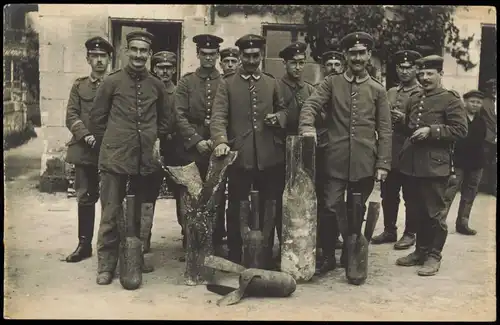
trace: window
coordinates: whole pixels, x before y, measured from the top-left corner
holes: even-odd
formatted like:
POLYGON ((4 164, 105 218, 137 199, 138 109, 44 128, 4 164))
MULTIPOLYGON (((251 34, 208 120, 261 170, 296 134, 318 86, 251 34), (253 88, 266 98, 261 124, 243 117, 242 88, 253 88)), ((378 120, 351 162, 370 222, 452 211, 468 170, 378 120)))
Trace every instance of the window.
MULTIPOLYGON (((266 39, 265 58, 263 64, 263 70, 266 72, 271 74, 277 78, 281 77, 285 72, 283 61, 279 56, 279 52, 290 43, 298 41, 305 42, 305 27, 298 25, 284 25, 279 24, 264 26, 263 35, 266 39)), ((304 80, 315 85, 317 72, 319 70, 319 66, 312 58, 309 46, 306 53, 307 55, 307 61, 303 75, 304 80)))

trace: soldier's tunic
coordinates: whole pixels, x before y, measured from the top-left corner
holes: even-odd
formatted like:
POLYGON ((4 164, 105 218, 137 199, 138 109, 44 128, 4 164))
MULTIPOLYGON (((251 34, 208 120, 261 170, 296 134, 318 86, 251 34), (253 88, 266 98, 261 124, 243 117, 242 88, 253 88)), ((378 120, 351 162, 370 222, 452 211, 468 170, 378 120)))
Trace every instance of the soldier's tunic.
POLYGON ((76 79, 71 89, 68 102, 66 118, 66 125, 73 135, 69 143, 66 158, 66 162, 75 165, 75 189, 79 206, 92 206, 99 200, 99 178, 97 165, 98 161, 98 149, 92 148, 84 141, 84 137, 91 134, 88 128, 89 122, 89 116, 97 90, 103 80, 89 76, 76 79))
POLYGON ((235 209, 239 209, 239 201, 248 200, 249 192, 252 185, 260 193, 260 217, 264 215, 264 201, 269 200, 279 200, 283 192, 285 180, 284 168, 285 156, 285 148, 284 129, 286 125, 286 114, 277 79, 258 70, 250 75, 239 67, 235 73, 227 74, 220 83, 215 100, 210 128, 211 137, 215 147, 222 143, 228 144, 234 150, 238 152, 238 156, 235 162, 228 171, 229 191, 229 211, 227 217, 227 226, 228 246, 232 254, 240 255, 242 242, 240 231, 239 213, 235 213, 235 209), (265 125, 264 120, 266 115, 279 112, 280 127, 265 125))
POLYGON ((117 262, 119 241, 116 216, 122 211, 122 202, 126 194, 126 184, 129 177, 131 183, 138 183, 136 207, 140 208, 141 203, 154 203, 156 197, 153 189, 150 185, 154 180, 159 167, 153 156, 154 146, 156 139, 165 137, 171 130, 171 125, 169 108, 174 104, 169 102, 171 98, 162 82, 145 69, 141 71, 135 71, 128 66, 111 74, 106 78, 97 92, 90 118, 90 130, 97 137, 100 148, 99 165, 102 175, 101 199, 103 210, 98 236, 98 272, 113 272, 117 262))
MULTIPOLYGON (((393 123, 392 146, 392 163, 391 170, 388 174, 385 182, 381 183, 381 190, 384 225, 385 231, 392 233, 396 233, 397 229, 396 225, 400 201, 400 191, 403 185, 404 177, 399 171, 398 166, 398 157, 404 143, 406 136, 394 129, 394 123, 393 123)), ((389 89, 387 93, 388 98, 391 109, 400 111, 404 113, 404 103, 413 95, 422 90, 420 86, 418 83, 410 87, 406 88, 401 85, 389 89)), ((405 233, 416 234, 417 225, 415 217, 407 213, 405 221, 405 233)), ((404 187, 403 189, 403 196, 406 205, 408 198, 404 187)))
POLYGON ((410 98, 405 105, 405 114, 404 125, 398 123, 398 128, 402 126, 400 131, 408 137, 405 141, 399 156, 399 171, 406 176, 408 195, 407 208, 413 215, 418 216, 418 223, 416 248, 419 252, 433 256, 439 260, 441 259, 441 253, 447 237, 446 208, 444 197, 451 171, 451 152, 450 147, 454 141, 465 137, 467 133, 467 122, 464 107, 460 97, 456 92, 441 88, 437 88, 429 92, 421 91, 410 98), (427 126, 431 129, 428 139, 412 143, 409 138, 416 129, 427 126))
MULTIPOLYGON (((389 170, 391 165, 391 120, 386 91, 380 83, 366 74, 362 77, 354 77, 349 70, 340 75, 330 75, 319 85, 314 93, 306 100, 300 114, 299 125, 299 133, 316 132, 314 125, 315 119, 324 107, 326 111, 325 124, 327 128, 326 136, 327 140, 324 150, 325 179, 324 194, 326 208, 332 215, 336 215, 337 204, 343 200, 346 188, 350 192, 361 192, 365 202, 373 189, 375 169, 379 168, 389 170)), ((338 234, 321 235, 322 240, 331 241, 324 247, 334 247, 338 234)), ((329 225, 322 224, 321 229, 329 232, 331 228, 338 232, 334 218, 328 218, 329 225)))
MULTIPOLYGON (((200 140, 210 140, 210 129, 209 127, 212 115, 212 110, 216 93, 222 78, 218 70, 214 68, 209 70, 202 68, 198 68, 194 73, 188 73, 181 78, 176 89, 175 104, 177 115, 177 127, 180 137, 181 145, 181 159, 187 162, 196 162, 202 179, 205 180, 208 170, 210 155, 202 156, 197 150, 196 145, 200 140)), ((213 238, 217 241, 215 244, 220 245, 223 237, 224 227, 225 202, 224 200, 225 184, 223 183, 220 191, 221 195, 217 213, 217 225, 214 231, 213 238)))

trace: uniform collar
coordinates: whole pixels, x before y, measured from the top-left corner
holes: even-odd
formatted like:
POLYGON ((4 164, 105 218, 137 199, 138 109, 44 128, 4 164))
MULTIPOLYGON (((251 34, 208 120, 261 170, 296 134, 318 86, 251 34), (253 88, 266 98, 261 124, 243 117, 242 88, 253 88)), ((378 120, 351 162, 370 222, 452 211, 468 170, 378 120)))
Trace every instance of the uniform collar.
POLYGON ((370 76, 366 70, 365 70, 363 75, 361 76, 357 76, 355 77, 352 73, 350 69, 347 69, 343 74, 344 78, 350 83, 352 83, 355 78, 356 80, 354 81, 359 84, 364 82, 371 78, 370 77, 370 76))
POLYGON ((167 90, 167 93, 171 94, 175 91, 175 87, 172 81, 171 80, 165 83, 164 81, 164 84, 167 90))
POLYGON ((422 91, 422 94, 427 97, 430 97, 435 95, 440 94, 446 91, 448 91, 447 90, 441 87, 437 87, 429 92, 422 91))
POLYGON ((128 65, 127 65, 124 70, 126 71, 131 78, 136 79, 140 79, 140 80, 144 79, 149 75, 149 71, 145 68, 141 70, 137 71, 138 70, 134 70, 128 65))
POLYGON ((204 79, 210 79, 212 80, 217 78, 220 76, 220 72, 215 68, 211 69, 207 69, 199 67, 200 68, 197 68, 195 73, 201 78, 204 79))
POLYGON ((414 84, 414 85, 408 88, 406 88, 402 85, 404 84, 399 84, 397 88, 397 91, 409 92, 419 87, 420 85, 417 83, 414 84))
POLYGON ((95 76, 91 73, 89 76, 89 81, 90 79, 91 83, 96 83, 98 81, 102 81, 104 77, 104 76, 101 78, 93 77, 95 76))
POLYGON ((239 68, 238 73, 244 80, 249 80, 251 76, 254 80, 258 80, 261 78, 261 74, 260 69, 257 69, 254 73, 250 74, 247 73, 243 68, 239 68))
POLYGON ((291 79, 287 73, 285 73, 285 75, 281 78, 283 82, 292 88, 297 88, 295 87, 303 88, 304 86, 304 81, 302 80, 297 80, 299 81, 293 80, 291 79))

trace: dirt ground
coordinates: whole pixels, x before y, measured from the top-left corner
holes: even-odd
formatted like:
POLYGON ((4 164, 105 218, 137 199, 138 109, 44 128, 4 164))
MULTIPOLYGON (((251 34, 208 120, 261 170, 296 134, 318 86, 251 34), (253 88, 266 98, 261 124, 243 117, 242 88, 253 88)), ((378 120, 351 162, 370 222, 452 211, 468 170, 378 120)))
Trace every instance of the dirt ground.
MULTIPOLYGON (((457 213, 458 197, 454 203, 450 212, 448 237, 439 274, 433 277, 418 277, 416 267, 404 268, 395 265, 395 260, 410 251, 394 251, 391 245, 370 246, 368 281, 362 286, 347 285, 343 269, 337 269, 322 277, 315 277, 308 283, 299 285, 291 297, 274 299, 246 298, 236 305, 219 308, 215 303, 219 296, 207 291, 204 286, 189 287, 184 285, 182 275, 184 264, 177 260, 181 254, 180 230, 175 217, 173 200, 159 200, 154 224, 151 253, 146 257, 157 267, 154 272, 143 276, 143 286, 135 291, 123 290, 117 278, 109 286, 98 286, 95 282, 97 261, 95 256, 79 263, 72 264, 59 261, 74 250, 77 241, 76 198, 67 198, 65 193, 50 194, 40 193, 36 187, 39 175, 40 157, 43 147, 41 138, 37 138, 22 146, 3 153, 6 161, 5 180, 5 208, 4 317, 15 319, 145 319, 314 320, 399 320, 404 321, 423 320, 496 321, 496 240, 495 236, 496 198, 481 194, 477 197, 471 218, 471 226, 479 231, 477 236, 469 237, 455 234, 454 219, 457 213)), ((221 273, 216 275, 221 283, 236 286, 237 276, 221 273)), ((377 234, 383 228, 382 215, 376 230, 377 234)), ((374 190, 371 199, 376 199, 380 194, 374 190)), ((398 227, 402 229, 403 219, 401 215, 398 227)), ((97 211, 97 226, 101 214, 97 211)))

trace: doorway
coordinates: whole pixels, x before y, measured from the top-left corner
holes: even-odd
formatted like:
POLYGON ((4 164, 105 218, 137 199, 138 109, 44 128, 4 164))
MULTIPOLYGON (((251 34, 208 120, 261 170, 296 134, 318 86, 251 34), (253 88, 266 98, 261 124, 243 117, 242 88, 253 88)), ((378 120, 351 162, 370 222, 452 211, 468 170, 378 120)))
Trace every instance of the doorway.
MULTIPOLYGON (((124 67, 128 62, 128 58, 126 55, 126 35, 133 31, 142 30, 153 34, 155 38, 151 47, 153 54, 160 51, 169 51, 177 54, 177 72, 172 79, 175 85, 180 77, 181 55, 182 21, 162 20, 125 19, 117 18, 110 18, 110 38, 117 54, 112 59, 112 71, 124 67)), ((151 63, 149 59, 146 66, 152 71, 151 63)))
POLYGON ((497 44, 496 29, 496 25, 484 24, 482 27, 480 56, 478 89, 482 91, 486 91, 486 82, 491 79, 497 79, 497 44))

